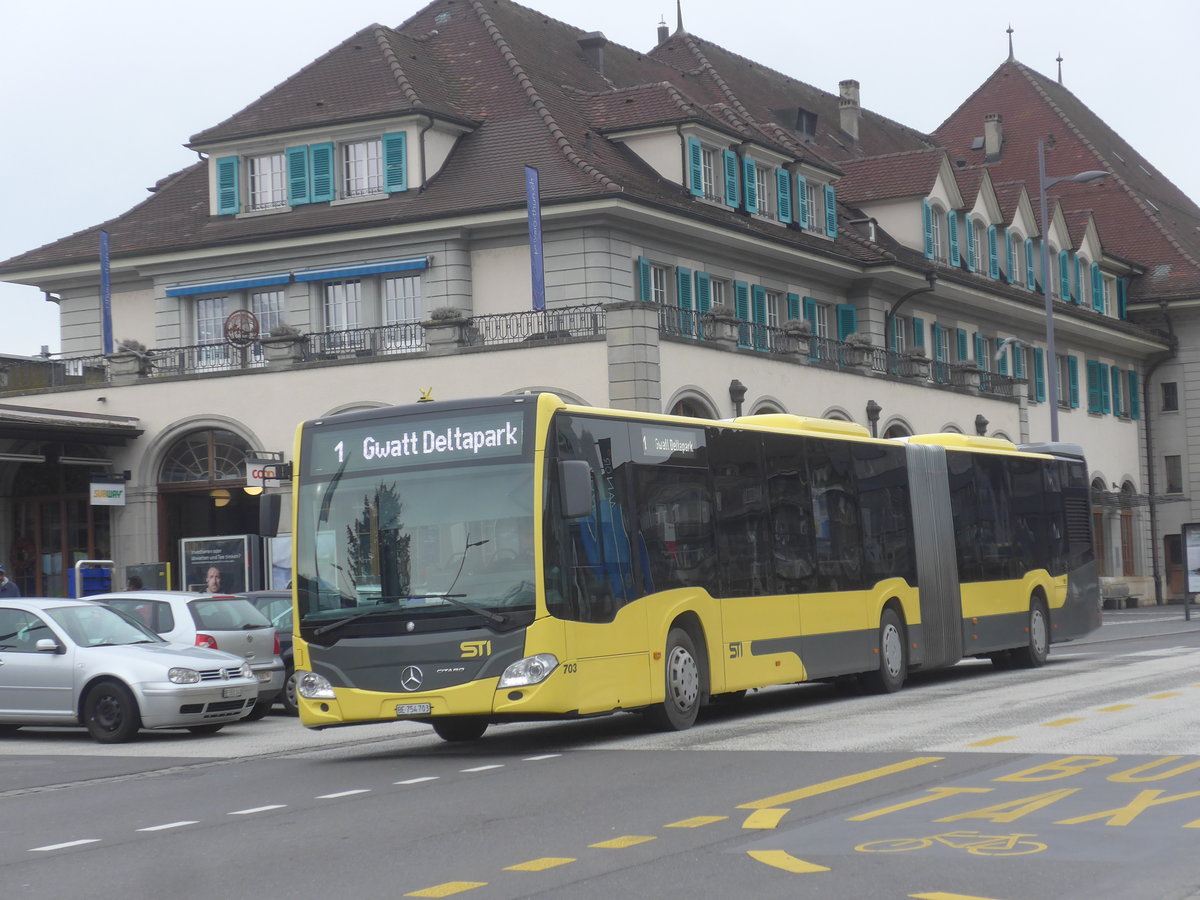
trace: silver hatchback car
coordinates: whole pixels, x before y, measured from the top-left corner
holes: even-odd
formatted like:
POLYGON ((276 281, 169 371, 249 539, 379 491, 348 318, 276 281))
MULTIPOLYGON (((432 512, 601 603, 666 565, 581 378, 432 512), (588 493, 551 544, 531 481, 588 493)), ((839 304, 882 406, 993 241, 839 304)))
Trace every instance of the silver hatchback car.
POLYGON ((68 599, 0 598, 0 734, 28 725, 85 725, 93 738, 106 744, 133 740, 140 729, 186 728, 195 733, 211 733, 250 714, 258 698, 258 682, 248 663, 238 656, 218 651, 172 644, 118 613, 97 604, 68 599))
POLYGON ((86 600, 103 603, 140 622, 168 641, 222 650, 240 656, 249 662, 258 680, 258 702, 248 718, 257 719, 267 714, 283 690, 285 669, 274 627, 251 602, 241 597, 185 591, 138 590, 87 596, 86 600))

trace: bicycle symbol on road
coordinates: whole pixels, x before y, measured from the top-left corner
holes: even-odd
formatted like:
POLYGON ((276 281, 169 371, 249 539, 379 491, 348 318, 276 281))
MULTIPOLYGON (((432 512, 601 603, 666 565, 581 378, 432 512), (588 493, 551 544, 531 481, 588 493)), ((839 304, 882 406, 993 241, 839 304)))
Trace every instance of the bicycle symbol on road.
POLYGON ((856 846, 856 851, 863 852, 889 853, 921 850, 939 843, 954 849, 965 850, 970 854, 984 856, 1008 856, 1027 855, 1041 852, 1047 849, 1047 845, 1038 841, 1024 839, 1037 837, 1032 834, 986 835, 973 831, 958 831, 918 838, 888 839, 868 842, 856 846))

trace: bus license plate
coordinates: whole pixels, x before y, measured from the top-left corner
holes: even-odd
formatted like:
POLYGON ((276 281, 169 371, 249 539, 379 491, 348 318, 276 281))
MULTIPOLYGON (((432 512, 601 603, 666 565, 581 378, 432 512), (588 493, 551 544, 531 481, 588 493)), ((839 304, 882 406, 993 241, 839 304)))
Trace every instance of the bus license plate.
POLYGON ((415 703, 413 704, 398 704, 395 708, 397 717, 427 715, 431 713, 431 703, 415 703))

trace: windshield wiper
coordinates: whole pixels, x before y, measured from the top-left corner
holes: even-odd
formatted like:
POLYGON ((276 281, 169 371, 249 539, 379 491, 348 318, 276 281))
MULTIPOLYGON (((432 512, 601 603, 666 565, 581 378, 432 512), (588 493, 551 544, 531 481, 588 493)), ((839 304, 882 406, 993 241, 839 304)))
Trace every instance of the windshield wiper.
POLYGON ((497 625, 501 625, 507 622, 507 617, 493 611, 470 604, 458 598, 466 596, 465 594, 434 593, 422 595, 410 595, 410 599, 443 599, 455 606, 467 611, 475 613, 497 625))
POLYGON ((346 625, 364 618, 386 612, 396 612, 400 611, 398 606, 390 606, 385 608, 378 607, 353 614, 344 618, 317 628, 313 632, 313 636, 319 636, 338 629, 346 625))

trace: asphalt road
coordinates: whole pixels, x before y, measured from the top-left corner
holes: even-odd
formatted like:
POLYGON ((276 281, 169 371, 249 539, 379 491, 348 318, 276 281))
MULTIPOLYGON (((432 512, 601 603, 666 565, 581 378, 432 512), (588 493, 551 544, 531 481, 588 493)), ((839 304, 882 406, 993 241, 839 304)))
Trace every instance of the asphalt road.
POLYGON ((899 694, 883 697, 845 693, 823 684, 772 689, 708 710, 696 728, 680 734, 647 733, 637 716, 494 728, 475 746, 443 745, 427 727, 403 724, 308 732, 283 715, 235 726, 211 737, 156 732, 129 746, 99 747, 80 730, 25 730, 0 739, 0 882, 5 897, 286 897, 654 897, 925 898, 932 900, 1168 900, 1200 897, 1200 706, 1200 617, 1186 623, 1178 607, 1108 613, 1105 627, 1084 642, 1056 646, 1044 670, 1003 673, 976 661, 914 678, 899 694))

